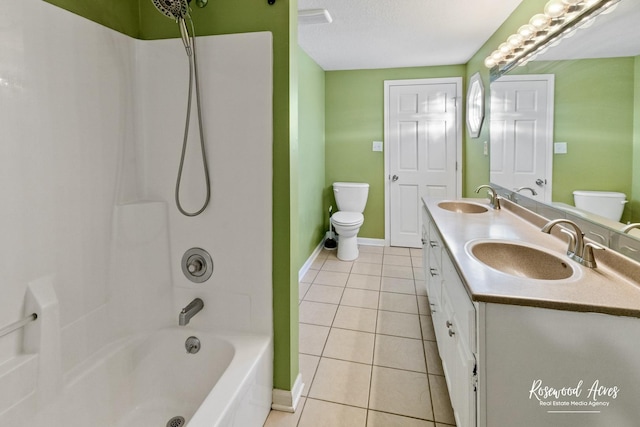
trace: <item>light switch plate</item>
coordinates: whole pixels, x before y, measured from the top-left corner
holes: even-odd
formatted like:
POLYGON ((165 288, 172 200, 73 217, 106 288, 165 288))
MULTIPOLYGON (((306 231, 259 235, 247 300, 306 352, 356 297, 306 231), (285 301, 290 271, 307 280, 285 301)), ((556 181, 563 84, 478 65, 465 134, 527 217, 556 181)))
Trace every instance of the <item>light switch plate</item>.
POLYGON ((379 141, 373 141, 372 147, 372 151, 376 152, 382 152, 383 150, 383 142, 379 141))
POLYGON ((567 143, 565 142, 555 142, 554 145, 554 153, 557 154, 567 154, 567 143))

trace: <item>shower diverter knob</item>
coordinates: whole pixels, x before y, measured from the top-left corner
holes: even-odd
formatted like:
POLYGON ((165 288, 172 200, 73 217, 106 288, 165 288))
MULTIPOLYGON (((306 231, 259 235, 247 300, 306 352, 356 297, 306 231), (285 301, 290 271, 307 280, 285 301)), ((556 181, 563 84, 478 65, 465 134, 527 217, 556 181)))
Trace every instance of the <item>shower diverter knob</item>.
POLYGON ((191 281, 197 283, 201 283, 209 279, 213 271, 213 262, 211 257, 208 252, 200 248, 191 248, 185 252, 182 258, 182 270, 185 276, 191 281))

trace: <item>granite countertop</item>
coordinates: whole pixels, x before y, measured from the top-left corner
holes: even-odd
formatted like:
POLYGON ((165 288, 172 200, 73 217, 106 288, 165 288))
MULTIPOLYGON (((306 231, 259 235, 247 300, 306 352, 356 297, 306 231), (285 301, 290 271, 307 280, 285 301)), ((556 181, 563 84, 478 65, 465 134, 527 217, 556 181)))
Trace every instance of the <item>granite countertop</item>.
POLYGON ((640 264, 608 249, 594 251, 598 267, 594 269, 584 267, 567 257, 567 237, 559 232, 561 227, 555 226, 551 235, 541 232, 540 228, 546 223, 547 219, 501 198, 503 209, 492 210, 484 199, 461 199, 468 202, 485 205, 489 210, 483 213, 472 214, 452 212, 437 206, 443 199, 424 199, 423 201, 443 239, 444 245, 451 256, 472 300, 480 302, 496 303, 585 312, 595 312, 614 315, 640 317, 640 264), (570 278, 561 280, 539 280, 515 277, 488 267, 470 255, 465 247, 472 241, 488 239, 503 240, 520 243, 543 249, 565 260, 576 271, 570 278))

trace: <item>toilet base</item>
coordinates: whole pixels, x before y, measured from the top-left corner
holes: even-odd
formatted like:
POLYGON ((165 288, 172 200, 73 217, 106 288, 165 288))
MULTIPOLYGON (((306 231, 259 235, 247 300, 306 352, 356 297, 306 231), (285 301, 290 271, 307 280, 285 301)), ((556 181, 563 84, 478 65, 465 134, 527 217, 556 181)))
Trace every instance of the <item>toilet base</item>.
POLYGON ((357 241, 357 235, 348 237, 340 236, 338 243, 337 258, 343 261, 352 261, 357 259, 359 255, 359 251, 357 241))

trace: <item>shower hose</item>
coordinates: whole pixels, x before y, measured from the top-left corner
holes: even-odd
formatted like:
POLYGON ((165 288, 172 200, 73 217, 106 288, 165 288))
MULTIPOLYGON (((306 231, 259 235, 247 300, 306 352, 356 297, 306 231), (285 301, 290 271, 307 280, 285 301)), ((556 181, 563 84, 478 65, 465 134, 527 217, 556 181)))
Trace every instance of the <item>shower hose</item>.
MULTIPOLYGON (((209 170, 206 156, 204 135, 202 119, 197 64, 195 40, 194 36, 189 36, 192 45, 192 49, 186 48, 186 51, 189 64, 189 77, 188 98, 186 114, 186 119, 181 156, 176 182, 175 191, 175 199, 178 210, 185 216, 192 217, 199 215, 205 210, 209 203, 211 191, 210 184, 209 170), (191 112, 192 97, 194 78, 195 80, 196 104, 200 143, 205 180, 206 188, 206 195, 205 200, 201 208, 194 212, 186 211, 182 206, 180 200, 180 188, 186 152, 191 112)), ((195 31, 193 23, 189 16, 189 21, 193 34, 195 35, 195 31)))

